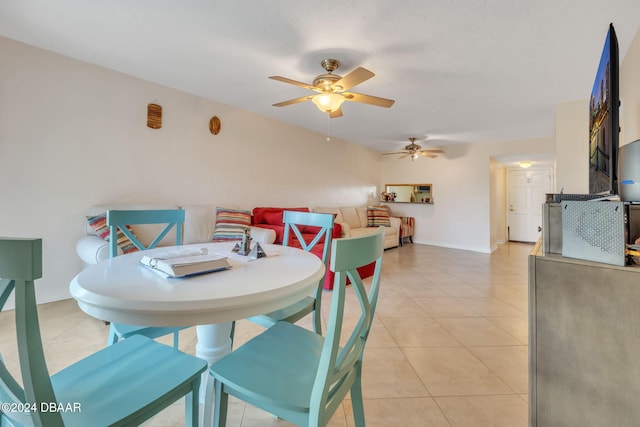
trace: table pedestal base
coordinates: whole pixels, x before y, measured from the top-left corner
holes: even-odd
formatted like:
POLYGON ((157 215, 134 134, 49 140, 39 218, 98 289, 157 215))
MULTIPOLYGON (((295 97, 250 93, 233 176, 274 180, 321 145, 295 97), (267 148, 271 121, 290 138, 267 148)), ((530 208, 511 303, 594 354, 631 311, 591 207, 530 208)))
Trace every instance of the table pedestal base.
MULTIPOLYGON (((196 326, 197 342, 195 352, 195 356, 205 360, 210 365, 221 358, 225 355, 231 352, 231 340, 230 336, 232 323, 221 323, 219 324, 200 325, 196 326)), ((200 390, 200 402, 210 406, 213 402, 205 402, 206 389, 209 378, 209 373, 207 369, 202 375, 200 390)))

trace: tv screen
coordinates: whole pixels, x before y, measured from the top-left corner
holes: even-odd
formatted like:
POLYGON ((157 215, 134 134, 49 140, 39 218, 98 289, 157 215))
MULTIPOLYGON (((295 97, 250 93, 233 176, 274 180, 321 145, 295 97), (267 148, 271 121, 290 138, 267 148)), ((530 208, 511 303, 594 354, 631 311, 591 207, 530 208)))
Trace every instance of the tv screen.
POLYGON ((610 24, 597 72, 590 99, 589 142, 589 194, 617 194, 617 162, 619 130, 619 93, 618 89, 619 75, 618 43, 613 25, 610 24))

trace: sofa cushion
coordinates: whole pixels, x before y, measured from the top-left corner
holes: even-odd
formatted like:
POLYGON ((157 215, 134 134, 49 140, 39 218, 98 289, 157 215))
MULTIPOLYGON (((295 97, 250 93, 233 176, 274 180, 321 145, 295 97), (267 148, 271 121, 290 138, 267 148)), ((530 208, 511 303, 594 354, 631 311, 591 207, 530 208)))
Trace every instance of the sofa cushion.
MULTIPOLYGON (((109 228, 106 224, 106 212, 95 216, 88 216, 87 219, 88 224, 103 240, 110 241, 110 232, 109 228)), ((117 231, 117 244, 124 254, 138 251, 138 249, 124 233, 118 228, 117 231)), ((127 227, 132 233, 131 227, 127 225, 127 227)))
MULTIPOLYGON (((307 212, 310 210, 305 207, 293 208, 271 207, 255 207, 253 210, 253 224, 256 225, 265 224, 269 224, 265 218, 265 214, 274 213, 278 213, 282 215, 283 210, 298 211, 307 212)), ((279 224, 282 224, 282 220, 280 220, 279 224)))
POLYGON ((372 206, 367 206, 367 216, 368 220, 367 223, 367 227, 380 227, 378 226, 390 227, 390 217, 389 212, 386 208, 382 207, 372 206))
POLYGON ((362 224, 356 207, 340 207, 341 215, 345 223, 347 223, 351 228, 355 228, 366 227, 366 209, 365 212, 365 220, 364 224, 362 224))
MULTIPOLYGON (((183 244, 191 244, 207 242, 211 240, 215 230, 216 210, 215 206, 210 204, 195 204, 193 205, 184 205, 180 207, 185 211, 185 220, 183 228, 183 244)), ((168 234, 173 235, 173 233, 168 234)))
POLYGON ((342 216, 340 209, 341 208, 335 207, 315 207, 312 212, 320 213, 324 213, 333 214, 334 216, 334 222, 346 223, 344 222, 346 222, 342 216))
MULTIPOLYGON (((311 236, 311 240, 320 232, 321 228, 314 226, 303 226, 300 228, 300 232, 303 233, 303 238, 307 235, 311 236)), ((340 223, 334 222, 333 228, 331 234, 332 238, 340 238, 342 235, 342 228, 340 223)))
POLYGON ((265 220, 267 224, 272 225, 279 225, 283 224, 283 215, 284 211, 279 211, 281 212, 265 212, 264 215, 265 220))
POLYGON ((216 210, 216 222, 214 231, 212 241, 216 242, 220 241, 241 240, 244 234, 249 228, 251 224, 251 212, 247 210, 223 208, 218 207, 216 210))
POLYGON ((358 219, 360 223, 360 227, 367 227, 368 223, 367 208, 367 206, 361 206, 363 207, 358 207, 356 208, 356 212, 358 216, 358 219))

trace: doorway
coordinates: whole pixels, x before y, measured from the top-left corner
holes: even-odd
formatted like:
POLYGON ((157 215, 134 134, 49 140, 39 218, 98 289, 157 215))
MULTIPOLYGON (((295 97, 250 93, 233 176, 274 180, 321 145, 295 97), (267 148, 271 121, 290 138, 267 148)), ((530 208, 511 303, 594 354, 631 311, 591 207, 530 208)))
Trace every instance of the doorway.
POLYGON ((544 167, 527 169, 509 169, 508 174, 508 241, 536 242, 540 236, 542 225, 542 206, 546 199, 546 193, 551 193, 553 189, 552 169, 544 167))

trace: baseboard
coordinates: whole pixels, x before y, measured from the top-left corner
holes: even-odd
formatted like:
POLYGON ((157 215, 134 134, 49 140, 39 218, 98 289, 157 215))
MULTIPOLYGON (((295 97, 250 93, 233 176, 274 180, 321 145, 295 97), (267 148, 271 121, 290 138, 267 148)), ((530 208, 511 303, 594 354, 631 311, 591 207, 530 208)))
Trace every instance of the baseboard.
POLYGON ((483 253, 491 253, 491 249, 489 248, 472 247, 468 246, 457 245, 440 242, 426 241, 420 240, 416 240, 414 235, 414 244, 421 244, 441 247, 445 248, 462 250, 483 253))
MULTIPOLYGON (((65 300, 71 298, 71 296, 67 290, 58 290, 54 292, 37 292, 36 297, 37 304, 42 304, 65 300)), ((7 301, 2 311, 13 310, 15 309, 15 304, 14 295, 13 292, 7 301)))

